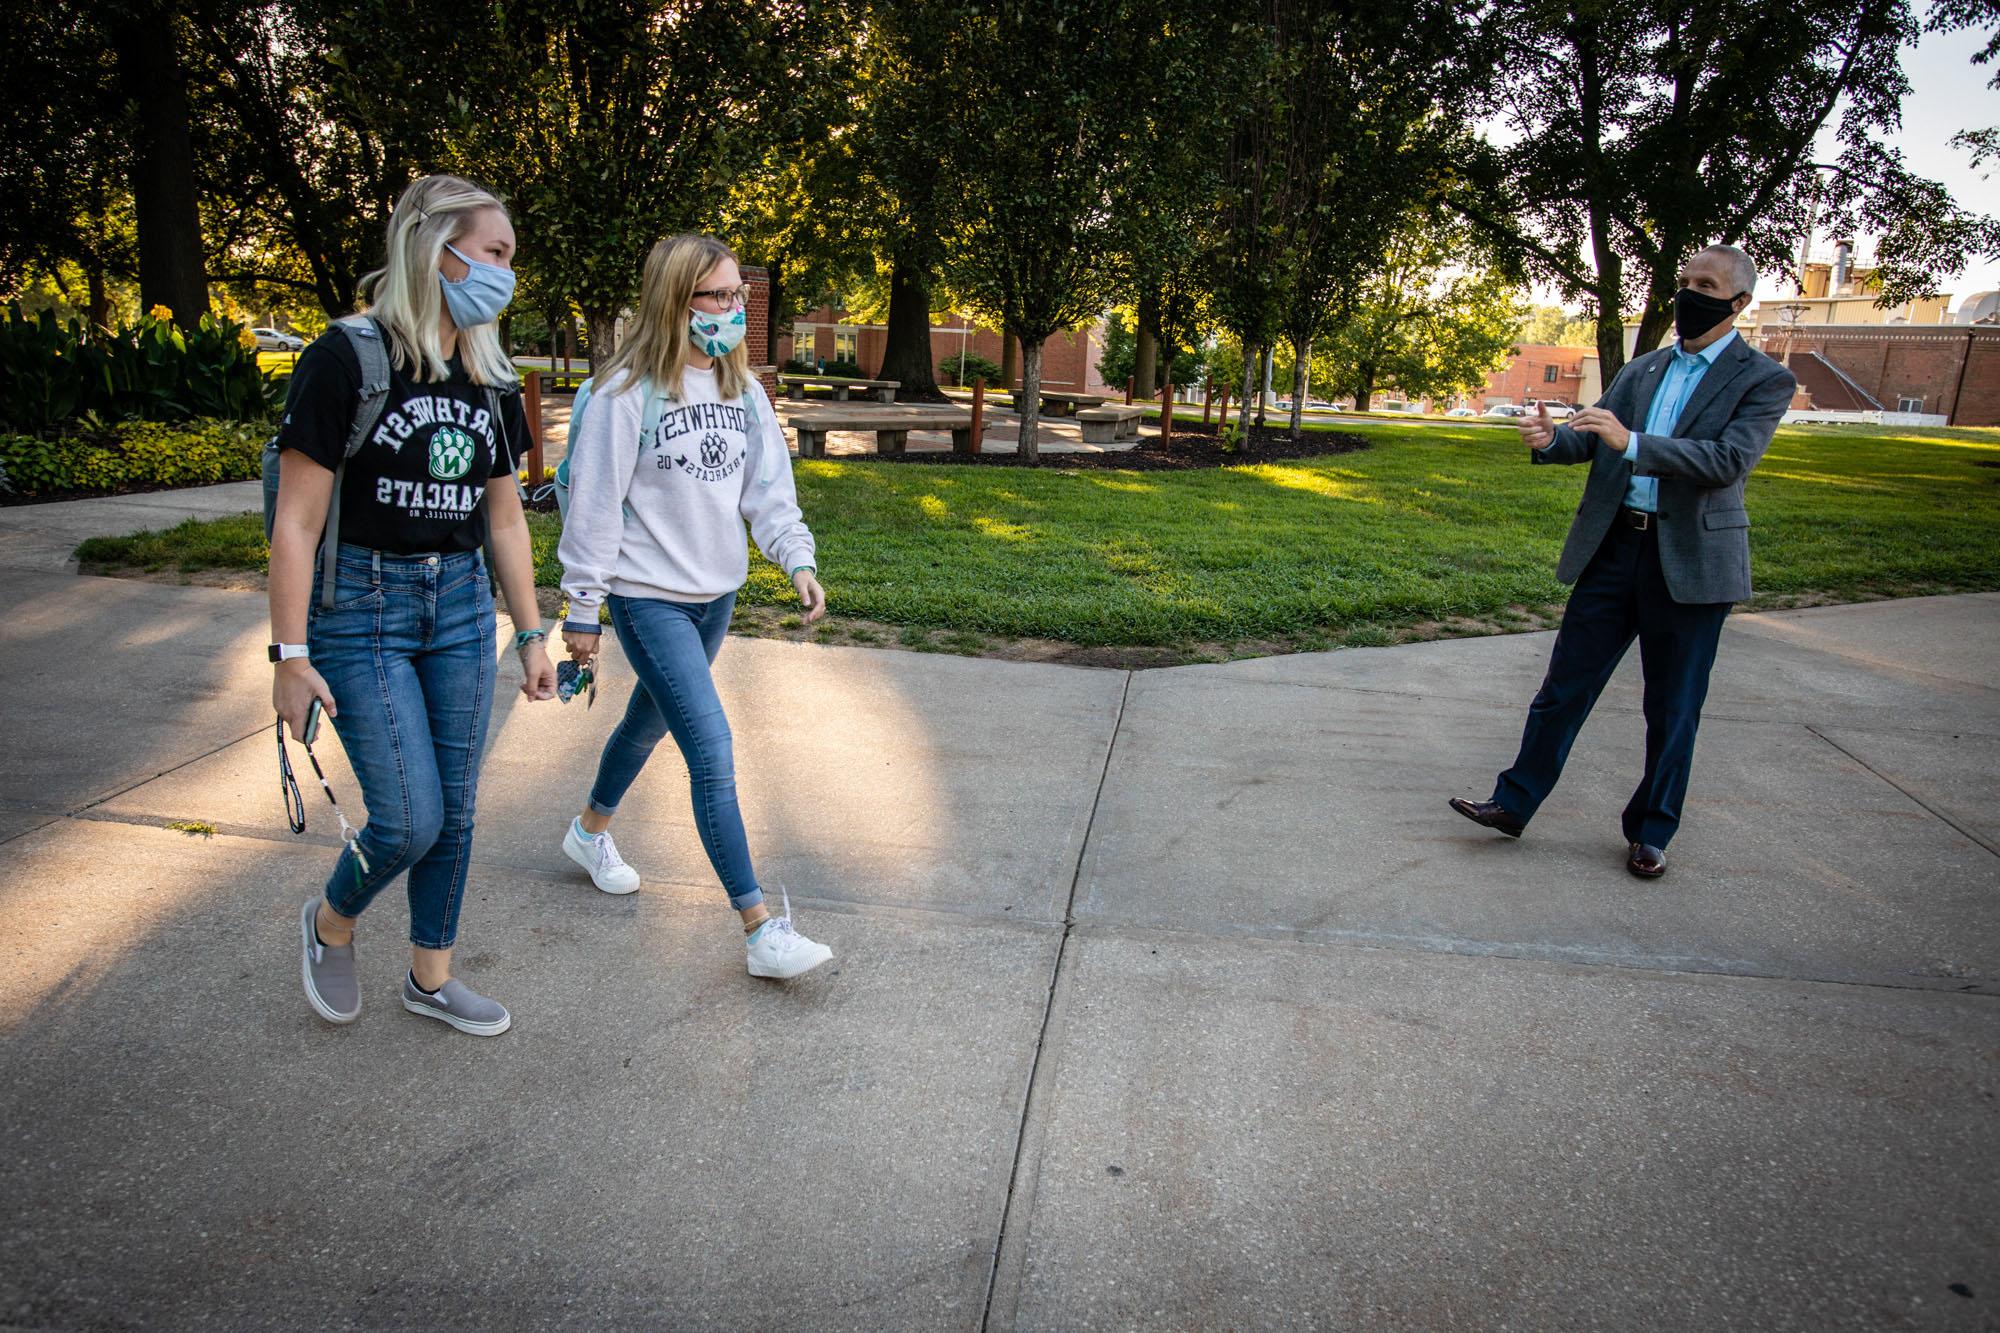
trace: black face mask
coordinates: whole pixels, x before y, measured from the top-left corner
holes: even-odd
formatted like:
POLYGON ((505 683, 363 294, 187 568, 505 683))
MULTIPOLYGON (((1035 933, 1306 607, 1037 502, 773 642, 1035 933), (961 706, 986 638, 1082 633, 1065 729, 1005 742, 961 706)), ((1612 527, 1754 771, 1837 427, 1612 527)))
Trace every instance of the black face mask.
POLYGON ((1701 337, 1734 314, 1734 297, 1725 300, 1713 297, 1684 286, 1677 293, 1675 299, 1675 330, 1683 341, 1701 337))

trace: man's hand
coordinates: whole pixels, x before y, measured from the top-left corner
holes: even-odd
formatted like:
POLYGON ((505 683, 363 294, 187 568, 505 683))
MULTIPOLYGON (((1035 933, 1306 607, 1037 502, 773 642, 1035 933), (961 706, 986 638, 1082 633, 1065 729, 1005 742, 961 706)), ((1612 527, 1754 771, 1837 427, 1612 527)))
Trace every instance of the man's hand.
POLYGON ((524 646, 520 653, 524 674, 521 689, 525 697, 532 701, 546 700, 556 696, 555 668, 540 640, 535 640, 524 646))
POLYGON ((1605 444, 1617 452, 1623 452, 1628 447, 1631 431, 1606 408, 1594 406, 1579 411, 1571 421, 1571 426, 1578 431, 1595 434, 1605 444))
POLYGON ((564 628, 563 633, 564 645, 572 660, 580 667, 587 666, 598 650, 602 640, 602 632, 590 631, 581 631, 564 628))
POLYGON ((1553 442, 1555 427, 1544 405, 1538 405, 1538 415, 1534 417, 1522 417, 1517 419, 1517 426, 1523 443, 1538 451, 1545 449, 1553 442))
POLYGON ((820 618, 826 611, 826 596, 813 571, 806 569, 800 569, 792 575, 792 581, 805 612, 803 619, 807 625, 820 618))

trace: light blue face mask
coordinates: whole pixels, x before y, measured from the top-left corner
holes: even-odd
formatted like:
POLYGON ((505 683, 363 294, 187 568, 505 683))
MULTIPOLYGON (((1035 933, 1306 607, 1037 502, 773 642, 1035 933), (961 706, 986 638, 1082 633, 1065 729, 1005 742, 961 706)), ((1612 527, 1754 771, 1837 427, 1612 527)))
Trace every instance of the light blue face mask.
POLYGON ((446 278, 441 269, 438 276, 450 316, 457 328, 466 329, 493 322, 507 307, 514 292, 516 277, 511 269, 471 259, 448 243, 445 248, 469 267, 465 277, 455 282, 446 278))
POLYGON ((733 350, 743 341, 747 328, 747 313, 741 306, 729 313, 719 315, 697 310, 690 312, 689 329, 696 346, 709 357, 721 357, 733 350))

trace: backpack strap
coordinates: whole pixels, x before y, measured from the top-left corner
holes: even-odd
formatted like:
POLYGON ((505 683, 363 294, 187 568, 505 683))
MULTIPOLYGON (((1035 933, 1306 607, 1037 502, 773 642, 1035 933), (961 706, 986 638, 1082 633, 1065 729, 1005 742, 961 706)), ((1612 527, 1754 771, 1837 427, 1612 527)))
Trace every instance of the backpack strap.
POLYGON ((335 605, 341 497, 346 463, 360 448, 382 416, 391 384, 391 371, 388 351, 380 326, 368 315, 357 315, 335 322, 357 355, 360 368, 360 381, 355 412, 340 463, 336 466, 333 487, 321 540, 322 608, 330 610, 335 605))
MULTIPOLYGON (((494 423, 500 446, 508 461, 508 475, 519 493, 520 487, 517 471, 518 462, 506 430, 503 408, 505 396, 519 391, 489 385, 481 387, 488 411, 494 423)), ((476 516, 489 579, 494 585, 498 586, 498 567, 488 507, 488 497, 483 491, 476 516)), ((513 614, 511 606, 508 613, 513 614)))

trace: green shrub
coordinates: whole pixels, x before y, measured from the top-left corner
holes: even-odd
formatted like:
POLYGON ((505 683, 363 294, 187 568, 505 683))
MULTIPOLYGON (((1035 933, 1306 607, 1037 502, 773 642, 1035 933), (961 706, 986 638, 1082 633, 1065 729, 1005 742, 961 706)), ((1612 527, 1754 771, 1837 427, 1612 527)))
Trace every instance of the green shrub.
POLYGON ((165 308, 156 307, 136 323, 88 337, 80 320, 59 324, 49 311, 34 319, 26 318, 18 303, 10 303, 5 321, 0 324, 0 429, 44 433, 84 415, 111 420, 183 421, 204 417, 243 421, 263 419, 276 403, 276 387, 259 367, 254 339, 245 327, 205 315, 194 330, 177 329, 165 308))
POLYGON ((857 362, 843 359, 828 362, 820 373, 833 377, 856 378, 869 378, 857 362))
POLYGON ((812 360, 797 357, 793 357, 783 362, 779 368, 781 373, 790 374, 810 374, 817 373, 817 367, 812 360))
POLYGON ((0 435, 0 490, 25 497, 70 491, 110 491, 139 486, 187 486, 256 478, 261 475, 261 449, 269 428, 260 422, 201 420, 180 423, 120 422, 81 434, 52 438, 34 435, 0 435))
POLYGON ((1002 386, 1002 367, 975 353, 965 352, 962 359, 959 353, 953 353, 939 362, 937 372, 937 382, 941 384, 968 385, 976 378, 983 377, 991 388, 1002 386))

